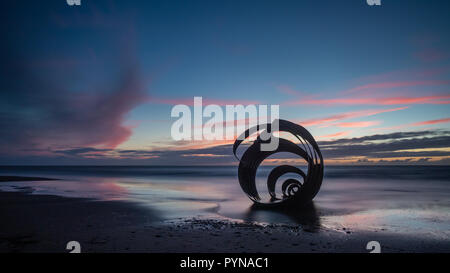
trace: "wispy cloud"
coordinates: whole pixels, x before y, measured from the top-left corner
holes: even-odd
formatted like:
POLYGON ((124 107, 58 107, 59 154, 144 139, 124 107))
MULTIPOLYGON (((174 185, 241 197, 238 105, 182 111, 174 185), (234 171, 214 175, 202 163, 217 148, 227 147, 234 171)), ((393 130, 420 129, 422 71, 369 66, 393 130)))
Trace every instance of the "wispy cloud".
POLYGON ((217 157, 226 157, 231 155, 227 155, 211 154, 183 154, 180 156, 187 157, 208 157, 212 158, 217 157))
POLYGON ((430 96, 400 96, 378 97, 349 97, 343 98, 321 99, 302 99, 291 101, 286 102, 283 104, 287 106, 302 105, 400 105, 423 104, 450 104, 450 95, 434 95, 430 96))
POLYGON ((332 124, 334 126, 345 128, 360 128, 369 127, 381 124, 381 121, 359 121, 357 122, 343 122, 332 124))
POLYGON ((319 136, 318 139, 329 139, 343 137, 348 135, 352 132, 350 131, 342 131, 344 132, 339 132, 331 134, 319 136))
POLYGON ((398 111, 407 109, 409 107, 397 107, 399 108, 381 109, 375 109, 359 111, 355 111, 342 113, 324 117, 299 121, 300 124, 304 126, 314 126, 330 124, 342 120, 362 117, 366 117, 375 115, 383 113, 398 111))
POLYGON ((411 73, 410 77, 419 78, 416 80, 394 80, 382 79, 391 77, 399 73, 392 73, 387 76, 382 76, 372 79, 373 82, 358 85, 342 91, 335 91, 334 94, 326 98, 304 94, 300 97, 294 89, 288 86, 284 86, 278 87, 280 92, 291 95, 295 95, 295 99, 284 102, 283 105, 289 106, 302 105, 395 105, 432 104, 448 104, 450 100, 450 96, 448 92, 436 91, 434 93, 428 92, 429 95, 422 96, 409 91, 405 91, 404 88, 415 88, 420 87, 433 88, 437 86, 446 87, 450 85, 450 80, 434 79, 425 79, 446 70, 442 70, 435 71, 421 71, 418 77, 418 72, 414 72, 415 76, 411 73))
POLYGON ((419 122, 411 123, 410 126, 417 126, 430 125, 435 124, 446 123, 450 122, 450 118, 442 118, 444 119, 431 120, 419 122))
MULTIPOLYGON (((450 131, 435 130, 429 131, 400 132, 385 134, 380 134, 354 138, 344 138, 329 140, 320 140, 318 143, 325 159, 329 162, 364 163, 374 162, 392 164, 403 162, 413 164, 442 162, 450 158, 450 131)), ((52 151, 55 156, 59 156, 58 160, 62 161, 66 158, 82 160, 86 162, 94 162, 118 163, 123 162, 139 164, 158 164, 162 165, 181 164, 191 165, 226 164, 236 164, 232 152, 232 144, 226 144, 207 147, 194 148, 190 147, 177 150, 166 149, 142 150, 101 149, 89 147, 85 148, 77 148, 52 151)), ((294 163, 297 158, 289 154, 283 155, 274 159, 272 163, 276 163, 278 159, 285 159, 294 163)), ((330 138, 345 136, 345 131, 324 137, 330 138)))
POLYGON ((450 118, 444 118, 442 119, 430 120, 418 122, 403 124, 395 126, 385 127, 374 129, 375 130, 379 131, 394 130, 398 130, 411 127, 416 127, 420 126, 433 125, 437 124, 448 123, 450 122, 450 118))

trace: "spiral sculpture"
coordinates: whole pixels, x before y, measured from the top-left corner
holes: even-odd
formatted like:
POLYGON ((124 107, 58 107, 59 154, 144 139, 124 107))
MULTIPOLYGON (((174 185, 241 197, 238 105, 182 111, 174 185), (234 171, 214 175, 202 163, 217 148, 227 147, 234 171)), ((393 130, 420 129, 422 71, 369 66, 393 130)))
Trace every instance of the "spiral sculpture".
POLYGON ((299 140, 299 145, 284 138, 278 138, 279 143, 278 148, 273 151, 261 151, 261 144, 269 141, 262 141, 260 136, 264 133, 270 133, 270 138, 275 138, 271 129, 271 124, 259 125, 245 131, 235 142, 233 146, 233 152, 235 156, 240 162, 238 172, 239 183, 242 189, 252 201, 259 205, 272 207, 288 205, 289 206, 301 206, 311 201, 319 191, 322 183, 324 167, 322 155, 318 146, 312 135, 303 127, 297 124, 284 120, 279 120, 278 132, 289 132, 299 140), (307 173, 296 167, 288 165, 283 165, 275 167, 270 173, 267 179, 267 185, 270 196, 270 201, 263 201, 258 193, 256 185, 256 173, 258 168, 263 161, 271 155, 280 152, 287 152, 295 154, 304 159, 307 164, 307 173), (246 150, 240 159, 236 153, 237 149, 242 142, 250 136, 250 132, 257 132, 260 128, 264 128, 258 135, 256 139, 246 150), (281 188, 282 192, 282 196, 277 196, 275 192, 275 187, 278 179, 283 175, 289 173, 298 174, 302 181, 295 179, 288 179, 284 181, 281 188))

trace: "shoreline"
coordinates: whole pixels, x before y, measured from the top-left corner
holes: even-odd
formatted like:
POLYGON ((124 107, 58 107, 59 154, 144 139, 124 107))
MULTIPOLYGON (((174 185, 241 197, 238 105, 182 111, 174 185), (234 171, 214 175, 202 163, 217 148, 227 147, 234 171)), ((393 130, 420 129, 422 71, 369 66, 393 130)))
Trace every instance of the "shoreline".
POLYGON ((310 253, 338 252, 351 253, 367 253, 366 244, 370 241, 379 241, 383 252, 450 252, 450 244, 446 241, 441 241, 430 238, 417 238, 413 236, 399 235, 381 231, 377 232, 359 232, 346 229, 332 230, 321 227, 315 231, 308 230, 299 225, 249 223, 219 218, 191 218, 162 221, 154 211, 139 204, 126 201, 98 201, 80 198, 71 198, 48 195, 35 195, 24 192, 0 192, 0 216, 3 220, 0 229, 0 252, 56 252, 67 253, 66 244, 70 241, 79 241, 83 252, 139 252, 204 253, 208 252, 231 253, 310 253))
POLYGON ((0 182, 17 182, 36 181, 56 181, 61 179, 49 178, 40 177, 16 176, 0 176, 0 182))

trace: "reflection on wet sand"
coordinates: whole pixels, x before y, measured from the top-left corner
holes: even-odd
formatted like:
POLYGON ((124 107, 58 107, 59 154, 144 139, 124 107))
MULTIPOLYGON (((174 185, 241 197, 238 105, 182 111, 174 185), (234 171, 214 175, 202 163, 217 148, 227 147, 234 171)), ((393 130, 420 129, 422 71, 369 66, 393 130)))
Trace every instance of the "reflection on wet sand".
POLYGON ((286 216, 293 222, 300 225, 304 231, 315 232, 319 230, 321 225, 320 222, 319 214, 315 205, 314 202, 311 202, 306 205, 298 208, 287 207, 283 208, 274 208, 270 210, 264 209, 256 205, 252 205, 247 211, 244 217, 244 221, 253 222, 258 221, 259 218, 257 214, 260 213, 268 214, 272 214, 272 218, 273 218, 271 222, 275 222, 274 220, 278 219, 282 216, 286 216))
MULTIPOLYGON (((435 167, 426 167, 414 168, 414 176, 411 169, 402 167, 365 168, 349 167, 329 167, 320 192, 309 206, 292 210, 280 209, 263 210, 253 206, 251 202, 238 186, 235 167, 148 167, 133 168, 127 167, 3 167, 2 171, 5 176, 24 176, 36 178, 46 177, 60 180, 22 181, 4 181, 0 183, 0 191, 23 191, 34 194, 93 199, 105 201, 118 200, 135 202, 157 212, 161 219, 187 218, 200 216, 213 217, 221 217, 249 222, 298 225, 306 230, 317 232, 324 229, 343 230, 343 228, 362 231, 383 230, 399 233, 416 234, 420 233, 428 236, 449 238, 450 176, 447 168, 435 167), (388 173, 389 179, 378 175, 388 173)), ((265 178, 269 171, 263 167, 261 177, 265 178)))

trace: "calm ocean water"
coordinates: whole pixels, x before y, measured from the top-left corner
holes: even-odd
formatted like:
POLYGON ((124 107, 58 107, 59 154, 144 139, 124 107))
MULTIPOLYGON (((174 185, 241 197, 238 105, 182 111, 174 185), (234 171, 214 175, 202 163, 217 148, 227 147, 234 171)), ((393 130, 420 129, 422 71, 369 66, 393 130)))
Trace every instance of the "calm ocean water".
MULTIPOLYGON (((124 166, 82 166, 10 167, 2 166, 0 170, 1 176, 29 176, 62 179, 51 181, 1 182, 0 191, 24 191, 34 194, 47 194, 71 197, 84 197, 96 200, 119 200, 132 201, 149 209, 163 221, 183 217, 209 216, 267 223, 282 223, 308 225, 320 231, 320 227, 339 229, 341 227, 365 230, 375 230, 379 229, 412 234, 421 234, 450 240, 450 167, 437 166, 327 166, 321 190, 314 200, 314 205, 304 211, 290 213, 258 210, 251 207, 252 203, 241 190, 237 178, 237 166, 217 167, 212 166, 198 167, 154 166, 150 167, 124 166)), ((272 167, 262 165, 258 172, 258 188, 262 196, 268 196, 265 187, 265 180, 272 167)))

